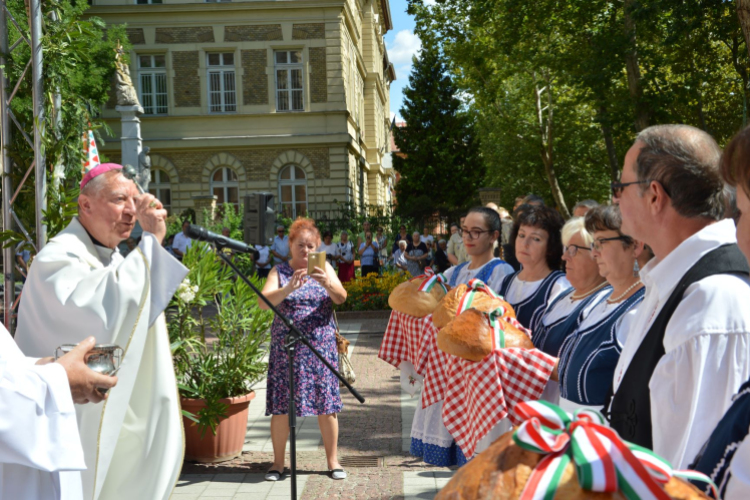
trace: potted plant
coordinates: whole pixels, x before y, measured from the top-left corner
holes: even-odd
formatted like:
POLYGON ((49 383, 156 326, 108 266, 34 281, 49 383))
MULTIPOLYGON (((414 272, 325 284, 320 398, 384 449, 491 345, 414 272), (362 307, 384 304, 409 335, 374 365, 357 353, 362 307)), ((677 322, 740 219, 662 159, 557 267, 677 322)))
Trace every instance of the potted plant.
MULTIPOLYGON (((265 348, 270 339, 271 313, 258 309, 256 295, 242 280, 233 280, 233 272, 211 251, 207 251, 204 245, 195 244, 186 252, 183 262, 191 271, 179 288, 171 304, 168 318, 173 357, 183 410, 186 442, 186 459, 204 462, 217 462, 231 459, 241 454, 246 431, 249 401, 255 398, 251 386, 264 377, 267 365, 263 360, 265 348)), ((262 284, 255 278, 251 278, 259 288, 262 284)))

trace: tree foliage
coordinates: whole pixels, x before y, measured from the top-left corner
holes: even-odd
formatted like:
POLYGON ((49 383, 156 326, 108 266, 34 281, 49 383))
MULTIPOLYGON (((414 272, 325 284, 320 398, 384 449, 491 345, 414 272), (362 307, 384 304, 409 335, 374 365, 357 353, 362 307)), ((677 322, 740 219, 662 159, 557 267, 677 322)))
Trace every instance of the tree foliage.
MULTIPOLYGON (((46 217, 50 218, 48 237, 64 226, 58 219, 70 216, 70 194, 75 192, 81 179, 82 135, 90 126, 94 131, 99 145, 104 145, 99 130, 107 127, 98 116, 102 106, 107 101, 111 78, 115 70, 114 49, 118 38, 127 51, 129 47, 124 25, 105 26, 104 20, 94 17, 83 18, 88 7, 87 3, 68 0, 47 0, 42 3, 43 25, 42 49, 43 53, 44 121, 40 123, 44 133, 43 145, 48 176, 48 181, 52 181, 52 171, 55 165, 62 165, 64 178, 59 184, 59 192, 49 192, 49 205, 46 217), (54 104, 54 94, 60 94, 59 110, 54 104)), ((21 75, 32 57, 28 44, 22 43, 6 57, 7 63, 4 69, 12 86, 20 80, 20 84, 11 105, 12 111, 22 129, 33 140, 33 108, 31 70, 21 80, 21 75)), ((12 161, 12 176, 14 188, 18 186, 35 158, 33 149, 16 126, 11 125, 13 139, 9 151, 12 161)), ((20 220, 34 238, 35 203, 34 186, 36 181, 33 170, 20 193, 14 207, 20 220)), ((9 22, 8 37, 11 46, 22 36, 30 40, 28 13, 23 2, 7 2, 16 24, 9 22)), ((13 237, 5 233, 5 238, 11 240, 21 238, 20 233, 13 237)), ((54 184, 48 182, 51 191, 54 184)))
POLYGON ((394 128, 394 139, 403 156, 394 157, 394 167, 401 175, 401 180, 396 184, 397 214, 419 220, 424 220, 436 214, 445 217, 453 217, 478 201, 477 189, 481 186, 485 170, 478 153, 474 127, 475 115, 465 110, 448 70, 444 57, 438 46, 424 47, 419 56, 414 59, 413 70, 409 78, 409 84, 404 90, 404 104, 400 111, 407 126, 394 128))
POLYGON ((440 0, 430 7, 419 0, 410 0, 409 9, 416 18, 418 36, 429 44, 441 44, 458 87, 472 96, 489 183, 503 189, 503 203, 512 203, 513 197, 533 191, 554 202, 564 214, 567 206, 582 198, 607 199, 607 184, 616 177, 622 157, 639 130, 656 123, 686 123, 704 129, 724 144, 745 121, 749 60, 734 5, 722 0, 697 0, 683 3, 666 0, 575 0, 563 2, 555 0, 440 0), (540 92, 546 100, 536 106, 540 92))

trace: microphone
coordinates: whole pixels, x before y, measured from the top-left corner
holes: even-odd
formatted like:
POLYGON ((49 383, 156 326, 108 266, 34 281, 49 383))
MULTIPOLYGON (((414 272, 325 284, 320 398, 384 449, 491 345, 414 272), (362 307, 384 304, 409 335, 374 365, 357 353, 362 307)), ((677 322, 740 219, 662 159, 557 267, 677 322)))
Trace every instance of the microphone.
POLYGON ((220 235, 207 230, 201 226, 190 224, 187 233, 190 238, 197 240, 215 244, 217 247, 224 248, 228 248, 234 252, 245 253, 253 253, 253 247, 243 242, 220 235))

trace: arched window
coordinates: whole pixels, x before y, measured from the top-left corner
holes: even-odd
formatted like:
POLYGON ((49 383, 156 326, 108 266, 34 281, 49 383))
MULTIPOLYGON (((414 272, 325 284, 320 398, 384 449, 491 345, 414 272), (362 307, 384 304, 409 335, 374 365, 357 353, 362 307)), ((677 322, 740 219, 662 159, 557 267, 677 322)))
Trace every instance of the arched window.
POLYGON ((307 215, 307 181, 303 169, 295 165, 287 165, 280 171, 279 178, 279 196, 281 213, 286 217, 294 218, 307 215))
POLYGON ((225 167, 220 167, 213 172, 211 179, 211 193, 217 197, 217 207, 221 207, 225 203, 232 203, 237 209, 239 202, 239 186, 237 174, 231 168, 225 167))
POLYGON ((151 169, 151 180, 149 184, 149 193, 151 194, 161 201, 165 209, 169 212, 171 212, 171 188, 170 179, 166 171, 159 169, 151 169))

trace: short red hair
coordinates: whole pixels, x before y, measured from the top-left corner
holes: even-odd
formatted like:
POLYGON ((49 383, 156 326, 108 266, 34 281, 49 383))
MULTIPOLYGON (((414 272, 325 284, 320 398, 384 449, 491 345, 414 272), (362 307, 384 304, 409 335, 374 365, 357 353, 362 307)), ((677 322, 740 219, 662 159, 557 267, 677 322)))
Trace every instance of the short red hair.
POLYGON ((320 233, 313 219, 302 217, 298 217, 292 224, 289 229, 289 233, 288 237, 290 244, 300 235, 305 232, 311 233, 316 240, 319 247, 321 240, 320 233))

